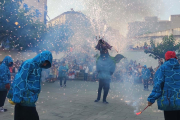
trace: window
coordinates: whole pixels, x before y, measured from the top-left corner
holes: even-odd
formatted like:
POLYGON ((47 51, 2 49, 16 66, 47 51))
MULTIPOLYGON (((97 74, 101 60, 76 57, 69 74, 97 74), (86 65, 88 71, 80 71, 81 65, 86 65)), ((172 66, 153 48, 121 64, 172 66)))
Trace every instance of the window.
POLYGON ((23 6, 25 10, 29 10, 28 6, 25 2, 23 5, 23 6))
POLYGON ((36 11, 36 17, 40 17, 41 15, 40 11, 37 9, 36 9, 35 13, 36 11))
POLYGON ((45 10, 44 15, 44 24, 48 23, 47 22, 46 15, 47 17, 47 12, 45 10))
POLYGON ((46 12, 47 10, 47 6, 45 4, 44 8, 46 12))

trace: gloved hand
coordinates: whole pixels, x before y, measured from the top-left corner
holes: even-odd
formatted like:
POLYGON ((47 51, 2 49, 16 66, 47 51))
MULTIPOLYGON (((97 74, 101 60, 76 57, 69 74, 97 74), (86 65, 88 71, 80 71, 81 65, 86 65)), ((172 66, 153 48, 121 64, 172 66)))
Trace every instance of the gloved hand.
POLYGON ((8 101, 11 105, 15 105, 17 104, 12 101, 13 100, 8 99, 8 101))
POLYGON ((9 83, 5 85, 5 88, 8 90, 10 90, 10 84, 9 83))

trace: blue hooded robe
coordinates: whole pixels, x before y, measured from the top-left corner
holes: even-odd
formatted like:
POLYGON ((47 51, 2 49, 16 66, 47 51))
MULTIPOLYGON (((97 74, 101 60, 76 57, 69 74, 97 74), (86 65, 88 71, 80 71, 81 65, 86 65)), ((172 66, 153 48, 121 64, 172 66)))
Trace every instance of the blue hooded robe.
POLYGON ((154 80, 155 84, 151 94, 150 95, 147 100, 152 103, 154 103, 157 99, 158 109, 166 111, 180 110, 180 66, 177 59, 173 58, 167 61, 162 65, 160 67, 156 72, 154 80))
POLYGON ((0 91, 7 91, 7 89, 5 87, 6 84, 10 83, 11 76, 10 73, 9 66, 10 68, 13 64, 13 61, 11 57, 10 56, 6 56, 3 61, 1 65, 0 66, 0 91), (12 64, 9 64, 10 63, 12 64))
POLYGON ((13 101, 15 103, 19 103, 23 106, 28 106, 33 107, 35 106, 35 102, 38 100, 38 96, 41 90, 40 80, 41 78, 41 74, 42 68, 44 68, 46 69, 51 67, 52 60, 52 56, 51 52, 47 51, 44 51, 32 59, 26 60, 20 67, 17 74, 16 75, 10 90, 7 97, 13 101), (46 61, 48 61, 48 63, 45 68, 41 65, 46 61))

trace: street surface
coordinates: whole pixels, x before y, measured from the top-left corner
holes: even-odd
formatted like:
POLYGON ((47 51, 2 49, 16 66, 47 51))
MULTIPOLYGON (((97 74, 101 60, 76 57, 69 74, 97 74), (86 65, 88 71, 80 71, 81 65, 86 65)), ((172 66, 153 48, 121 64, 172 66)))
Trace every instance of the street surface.
MULTIPOLYGON (((145 108, 147 104, 147 98, 152 90, 152 86, 149 86, 150 91, 143 91, 143 84, 136 84, 134 85, 128 82, 121 83, 119 82, 111 82, 111 86, 107 100, 110 104, 103 104, 102 101, 95 103, 94 101, 97 96, 98 82, 93 82, 87 81, 89 82, 79 81, 67 81, 67 88, 60 88, 59 81, 54 82, 56 83, 42 83, 42 90, 37 103, 37 110, 39 114, 41 120, 164 120, 163 111, 158 111, 156 102, 152 107, 147 108, 141 115, 138 116, 134 114, 145 108)), ((5 113, 0 113, 0 120, 13 120, 13 116, 14 106, 10 105, 6 99, 5 107, 9 111, 5 113)))

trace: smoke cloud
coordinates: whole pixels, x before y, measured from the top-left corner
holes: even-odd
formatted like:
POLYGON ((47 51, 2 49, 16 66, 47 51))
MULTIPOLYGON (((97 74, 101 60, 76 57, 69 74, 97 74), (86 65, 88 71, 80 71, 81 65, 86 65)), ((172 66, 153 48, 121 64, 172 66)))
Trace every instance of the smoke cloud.
POLYGON ((144 17, 149 16, 157 16, 161 14, 162 15, 163 13, 164 5, 162 0, 120 0, 86 0, 85 2, 85 6, 88 8, 84 11, 83 12, 89 16, 96 19, 97 17, 101 19, 105 19, 109 25, 116 29, 120 31, 121 34, 126 35, 127 31, 128 24, 126 23, 134 21, 143 20, 144 17))

